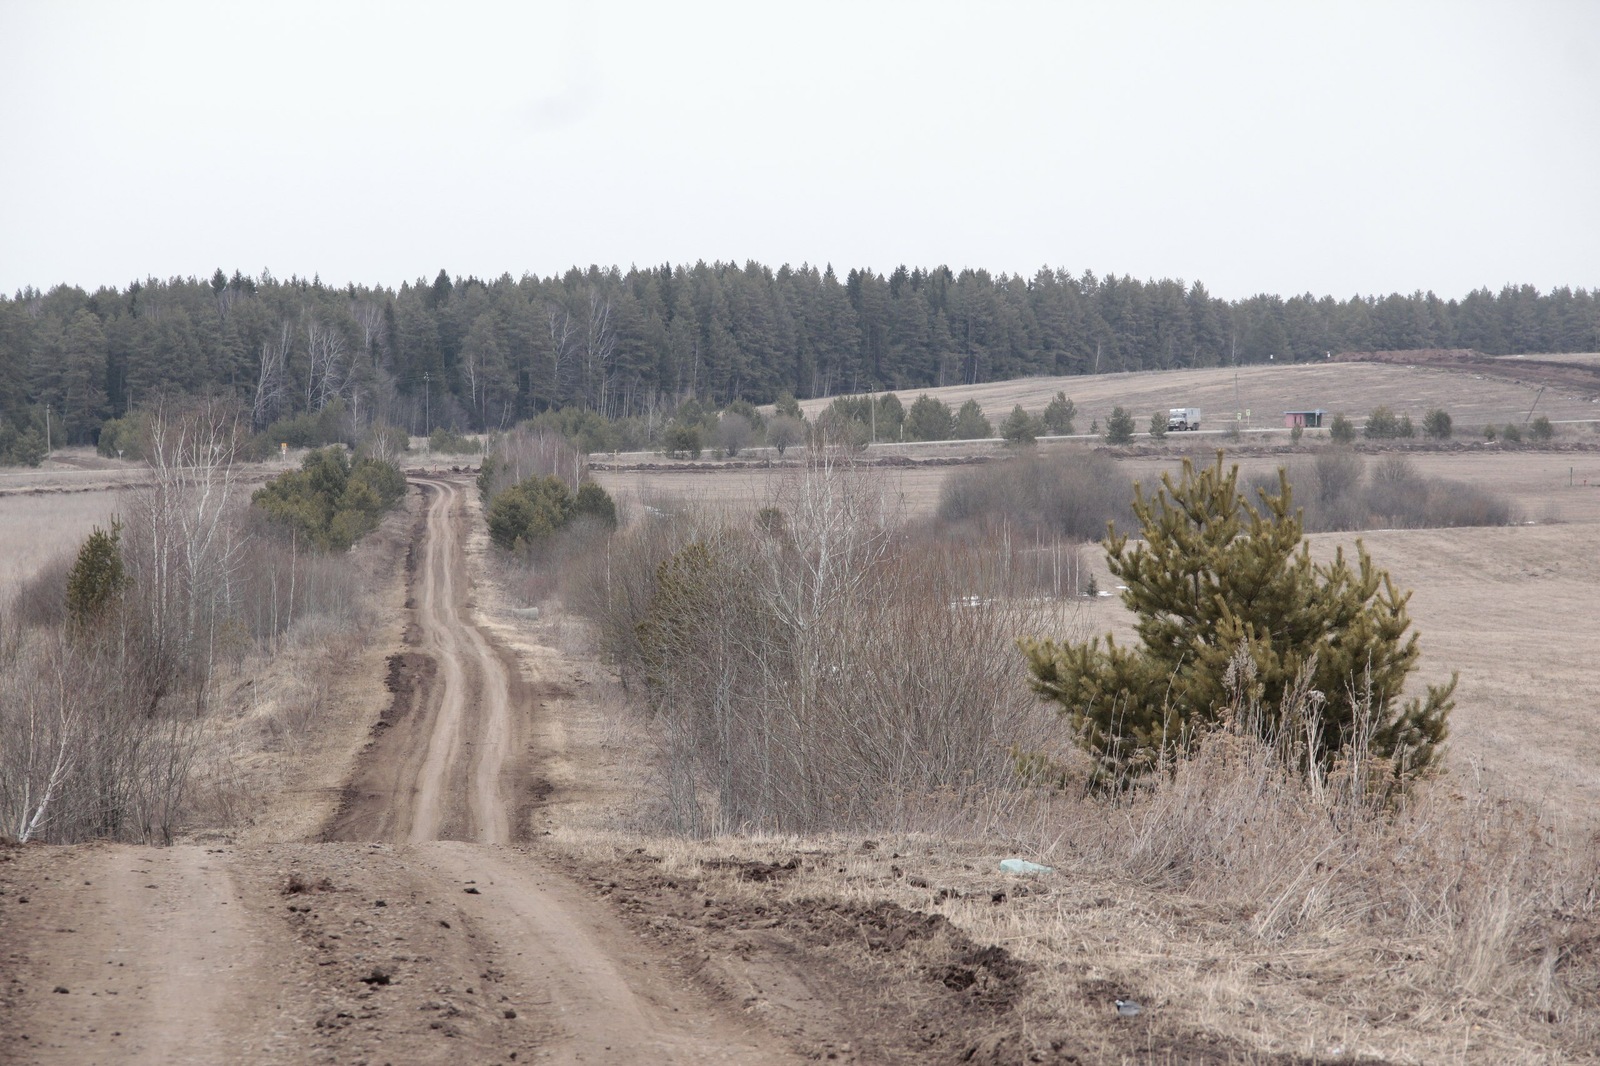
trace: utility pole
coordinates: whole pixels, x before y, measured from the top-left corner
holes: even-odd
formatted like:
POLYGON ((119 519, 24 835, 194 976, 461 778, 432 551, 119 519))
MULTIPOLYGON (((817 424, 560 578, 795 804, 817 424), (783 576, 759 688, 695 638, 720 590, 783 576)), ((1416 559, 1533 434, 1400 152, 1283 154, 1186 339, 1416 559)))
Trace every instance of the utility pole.
POLYGON ((51 406, 48 402, 46 405, 46 414, 47 432, 46 436, 47 450, 47 458, 51 453, 52 449, 51 444, 51 406))
POLYGON ((431 391, 430 386, 431 372, 424 372, 425 391, 425 436, 431 436, 431 391))

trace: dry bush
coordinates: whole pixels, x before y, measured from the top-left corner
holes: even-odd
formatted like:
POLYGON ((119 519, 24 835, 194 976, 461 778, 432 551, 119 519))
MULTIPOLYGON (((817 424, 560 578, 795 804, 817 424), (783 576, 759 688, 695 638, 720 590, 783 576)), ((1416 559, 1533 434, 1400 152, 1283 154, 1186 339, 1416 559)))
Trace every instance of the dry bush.
POLYGON ((691 833, 907 824, 931 802, 956 806, 1011 779, 1011 747, 1041 743, 1050 719, 1027 689, 1013 642, 1039 608, 1014 595, 1013 576, 992 546, 929 542, 900 536, 891 493, 842 451, 813 455, 777 490, 771 507, 741 521, 662 515, 619 534, 603 562, 597 552, 582 583, 594 591, 570 602, 595 620, 602 647, 647 698, 648 714, 662 749, 662 796, 674 830, 691 833))
POLYGON ((345 553, 325 553, 251 509, 242 517, 249 550, 235 577, 230 632, 242 638, 230 646, 241 653, 251 642, 264 643, 269 649, 298 625, 302 640, 307 626, 331 626, 337 629, 358 629, 370 624, 371 607, 362 591, 362 578, 345 553))
POLYGON ((63 550, 41 566, 32 576, 18 582, 4 611, 19 626, 61 626, 67 621, 66 593, 68 577, 74 564, 74 553, 63 550))
POLYGON ((1132 483, 1112 458, 1101 454, 1070 451, 1041 456, 1030 452, 1001 462, 962 468, 952 473, 942 486, 937 514, 940 520, 953 526, 1006 527, 1025 536, 1035 534, 1093 541, 1103 536, 1110 520, 1126 525, 1131 519, 1132 483))
POLYGON ((127 581, 95 616, 39 626, 4 642, 8 660, 0 703, 0 814, 24 836, 68 842, 97 837, 169 843, 181 820, 188 778, 209 706, 213 670, 228 646, 236 569, 241 559, 234 459, 244 438, 239 409, 227 402, 203 400, 181 410, 158 407, 147 420, 150 483, 133 497, 120 544, 127 581))
MULTIPOLYGON (((1295 503, 1304 513, 1306 532, 1339 532, 1381 528, 1410 529, 1506 525, 1519 523, 1521 514, 1506 497, 1464 482, 1422 476, 1404 456, 1387 456, 1370 465, 1360 453, 1340 448, 1326 448, 1310 458, 1292 460, 1287 467, 1291 484, 1296 487, 1295 503)), ((1251 490, 1277 491, 1277 475, 1263 472, 1250 479, 1251 490)))
POLYGON ((213 706, 218 670, 238 663, 259 640, 269 644, 294 626, 299 638, 330 645, 351 628, 363 603, 347 561, 315 553, 268 534, 252 541, 233 461, 242 438, 237 410, 225 404, 202 401, 189 409, 157 412, 150 419, 151 484, 133 497, 120 543, 127 581, 98 617, 70 621, 60 618, 54 598, 63 594, 70 561, 36 577, 0 628, 0 808, 7 831, 59 842, 97 838, 169 842, 187 817, 189 780, 213 706))
POLYGON ((0 816, 7 832, 61 843, 102 837, 145 842, 169 842, 179 823, 201 719, 195 700, 165 700, 171 680, 152 664, 134 612, 125 607, 102 619, 93 630, 71 630, 66 626, 32 628, 0 639, 4 661, 0 663, 0 816))
POLYGON ((721 521, 720 513, 656 501, 644 506, 638 521, 623 523, 620 531, 593 544, 592 550, 574 555, 561 570, 560 587, 564 606, 592 623, 595 651, 618 668, 625 687, 637 688, 644 653, 639 640, 639 627, 645 620, 661 564, 721 521))
MULTIPOLYGON (((486 509, 496 496, 532 477, 556 476, 575 492, 588 478, 588 459, 564 437, 550 429, 524 424, 509 432, 494 436, 488 445, 477 482, 479 496, 486 509)), ((497 577, 516 600, 531 605, 542 603, 558 592, 562 585, 560 576, 569 565, 580 565, 589 544, 604 533, 581 519, 559 530, 555 535, 525 545, 519 553, 496 553, 497 577)))

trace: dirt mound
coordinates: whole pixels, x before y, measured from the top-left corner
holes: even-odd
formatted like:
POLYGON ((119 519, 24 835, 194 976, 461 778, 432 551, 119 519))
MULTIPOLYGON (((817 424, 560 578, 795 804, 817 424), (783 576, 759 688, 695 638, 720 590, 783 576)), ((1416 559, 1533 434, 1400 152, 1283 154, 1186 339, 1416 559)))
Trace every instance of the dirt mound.
POLYGON ((635 852, 590 873, 593 889, 630 917, 640 934, 669 946, 696 966, 703 982, 797 1044, 809 1056, 827 1060, 881 1063, 965 1061, 982 1034, 1005 1031, 1020 1038, 1022 1020, 1017 1008, 1028 990, 1028 968, 1002 947, 976 943, 941 914, 910 910, 893 902, 783 897, 789 880, 803 865, 799 856, 780 861, 710 860, 702 878, 664 873, 659 856, 635 852))
POLYGON ((1224 1035, 1176 1023, 1157 1008, 1132 1018, 1119 1018, 1112 1001, 1140 991, 1088 975, 1095 968, 1087 961, 1067 1003, 1047 997, 1033 967, 999 944, 979 943, 940 913, 909 908, 892 901, 794 896, 797 872, 826 865, 835 857, 826 853, 769 861, 729 858, 702 859, 695 875, 676 870, 666 856, 636 848, 607 863, 589 863, 591 888, 628 917, 640 937, 663 946, 695 971, 702 983, 816 1060, 861 1063, 971 1063, 1000 1066, 1028 1063, 1093 1063, 1129 1061, 1216 1063, 1310 1063, 1298 1056, 1264 1054, 1224 1035))

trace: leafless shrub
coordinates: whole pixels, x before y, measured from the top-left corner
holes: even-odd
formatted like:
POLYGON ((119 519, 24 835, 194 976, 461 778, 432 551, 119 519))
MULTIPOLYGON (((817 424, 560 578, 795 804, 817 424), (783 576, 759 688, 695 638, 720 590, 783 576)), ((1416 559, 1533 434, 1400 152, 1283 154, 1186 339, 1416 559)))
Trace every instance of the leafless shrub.
POLYGON ((562 478, 571 490, 576 490, 587 477, 587 458, 560 434, 548 429, 536 429, 523 425, 506 433, 493 436, 486 448, 479 484, 480 495, 486 502, 506 489, 530 477, 552 475, 562 478))
POLYGON ((736 412, 723 412, 718 420, 715 435, 717 446, 725 456, 732 457, 751 445, 756 437, 755 429, 748 418, 736 412))
POLYGON ((316 625, 319 619, 347 632, 369 622, 369 607, 361 591, 361 577, 344 555, 323 552, 251 510, 245 514, 243 529, 250 545, 249 557, 236 573, 236 600, 227 633, 234 638, 228 646, 238 648, 248 641, 263 642, 270 648, 297 626, 316 625))
POLYGON ((639 638, 639 627, 646 619, 660 565, 691 541, 717 526, 719 518, 689 508, 651 505, 643 507, 643 516, 637 521, 624 524, 620 532, 597 543, 593 550, 575 557, 563 570, 562 594, 564 605, 593 624, 596 651, 618 667, 625 687, 634 688, 642 681, 643 650, 639 638))
POLYGON ((1133 496, 1132 483, 1110 457, 1096 453, 1065 452, 1048 455, 1023 454, 1003 462, 963 468, 953 473, 943 484, 938 511, 939 519, 954 526, 1008 527, 1024 535, 1037 534, 1095 541, 1104 535, 1109 520, 1127 525, 1131 517, 1130 502, 1133 496))
POLYGON ((30 577, 19 582, 10 598, 9 613, 11 620, 22 627, 43 626, 58 626, 65 623, 67 616, 66 593, 67 581, 75 559, 71 552, 63 550, 44 564, 30 577))
POLYGON ((1038 606, 1012 594, 1011 577, 988 547, 910 539, 900 534, 891 495, 842 450, 818 452, 781 484, 759 519, 686 518, 635 524, 611 548, 606 579, 583 582, 602 592, 576 603, 596 620, 603 646, 641 686, 662 751, 661 792, 670 826, 688 834, 764 828, 779 831, 905 823, 920 817, 935 797, 956 806, 1012 778, 1010 747, 1041 742, 1049 719, 1029 693, 1012 643, 1038 606))
POLYGON ((64 593, 70 559, 39 576, 0 621, 0 816, 9 831, 59 842, 97 838, 167 842, 185 819, 190 777, 213 701, 217 669, 240 658, 256 638, 270 641, 297 626, 302 637, 333 645, 348 632, 359 598, 348 564, 267 535, 243 552, 251 533, 233 467, 244 419, 228 404, 203 402, 187 408, 160 409, 150 418, 152 484, 134 498, 121 544, 128 582, 98 616, 87 619, 61 619, 54 599, 64 593))
MULTIPOLYGON (((1313 459, 1292 461, 1288 468, 1297 507, 1302 508, 1307 532, 1346 531, 1380 528, 1435 528, 1513 524, 1521 518, 1516 508, 1504 497, 1468 483, 1422 476, 1408 457, 1391 456, 1380 459, 1370 467, 1360 454, 1344 448, 1322 449, 1313 459)), ((1252 490, 1277 491, 1277 475, 1262 473, 1251 479, 1252 490)))
POLYGON ((161 704, 161 677, 148 664, 135 613, 125 606, 90 630, 74 632, 65 627, 36 628, 4 642, 6 661, 0 671, 0 818, 23 839, 34 836, 60 843, 99 837, 150 842, 169 842, 179 820, 200 720, 191 703, 161 704))

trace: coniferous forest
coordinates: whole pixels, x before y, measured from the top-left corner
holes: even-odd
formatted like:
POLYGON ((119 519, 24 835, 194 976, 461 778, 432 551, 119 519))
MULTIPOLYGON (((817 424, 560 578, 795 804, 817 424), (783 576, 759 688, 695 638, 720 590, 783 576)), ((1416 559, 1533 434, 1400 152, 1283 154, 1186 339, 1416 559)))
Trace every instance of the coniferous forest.
POLYGON ((1600 350, 1600 292, 1508 286, 1446 301, 1431 293, 1347 298, 1261 295, 1233 302, 1211 296, 1201 283, 1043 270, 1030 277, 940 267, 889 272, 700 263, 690 266, 572 270, 559 277, 452 278, 447 272, 398 287, 330 287, 314 279, 243 275, 156 279, 90 292, 67 285, 0 298, 0 452, 50 432, 54 444, 95 442, 104 424, 157 397, 220 392, 238 398, 256 430, 337 407, 356 427, 380 420, 420 434, 431 428, 496 429, 555 408, 578 408, 617 418, 668 409, 687 397, 711 404, 980 382, 1017 377, 1305 360, 1344 350, 1466 347, 1488 353, 1600 350))

